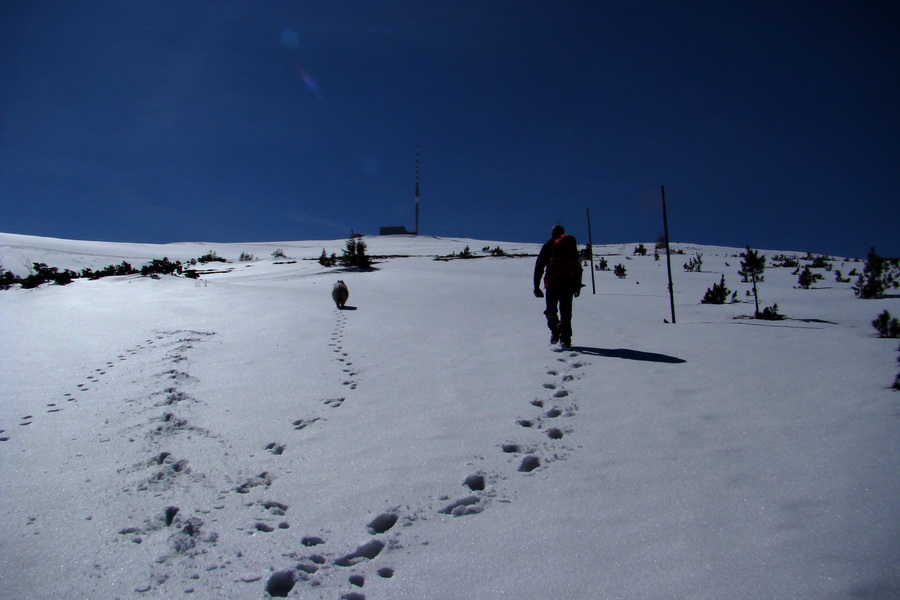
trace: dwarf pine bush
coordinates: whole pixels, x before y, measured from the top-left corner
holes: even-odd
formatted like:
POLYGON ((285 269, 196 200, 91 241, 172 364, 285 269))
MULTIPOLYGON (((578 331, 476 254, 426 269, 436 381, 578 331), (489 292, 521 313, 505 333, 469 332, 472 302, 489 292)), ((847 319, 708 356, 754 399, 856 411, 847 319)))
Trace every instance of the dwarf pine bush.
POLYGON ((889 311, 885 310, 874 320, 872 322, 873 327, 877 330, 880 338, 900 338, 900 321, 896 318, 892 317, 889 311))
POLYGON ((335 253, 332 253, 329 257, 323 247, 322 253, 318 259, 319 264, 325 267, 334 267, 337 262, 337 257, 335 253))
POLYGON ((11 272, 5 269, 0 266, 0 290, 6 290, 13 286, 13 285, 21 283, 21 279, 11 272))
POLYGON ((68 269, 64 269, 61 273, 56 267, 50 267, 44 263, 32 263, 32 273, 20 282, 23 289, 30 289, 35 288, 45 283, 51 282, 57 285, 67 285, 77 278, 78 274, 68 269))
POLYGON ((343 254, 339 259, 343 267, 354 267, 363 269, 371 266, 371 260, 366 254, 367 246, 360 234, 354 234, 347 240, 343 254))
POLYGON ((165 275, 182 274, 183 270, 182 262, 178 261, 172 262, 166 256, 162 259, 153 259, 149 265, 145 265, 141 268, 140 272, 142 276, 152 276, 165 275))
MULTIPOLYGON (((893 386, 894 389, 900 390, 900 373, 899 371, 895 379, 893 386)), ((897 360, 898 364, 899 366, 900 364, 900 357, 899 355, 897 360)), ((900 347, 898 347, 898 352, 900 352, 900 347)))
MULTIPOLYGON (((726 288, 724 274, 721 277, 720 283, 714 285, 707 290, 701 302, 703 304, 725 304, 731 292, 727 287, 726 288)), ((736 297, 736 291, 732 297, 732 301, 735 301, 736 297)))
POLYGON ((871 299, 882 298, 889 289, 900 287, 898 280, 900 273, 900 259, 887 259, 878 255, 875 249, 871 247, 863 273, 859 275, 856 282, 853 286, 854 291, 857 297, 863 299, 871 299))
POLYGON ((213 250, 202 256, 198 258, 199 263, 220 262, 227 262, 227 259, 224 258, 217 255, 217 253, 213 250))
POLYGON ((799 267, 799 262, 796 258, 792 256, 782 255, 777 255, 772 258, 772 267, 794 268, 799 267))
POLYGON ((824 279, 824 276, 818 273, 812 272, 809 266, 805 266, 802 271, 800 271, 798 278, 798 286, 803 289, 808 289, 818 281, 824 279))
POLYGON ((762 312, 757 312, 756 317, 757 319, 774 321, 777 320, 783 320, 787 317, 778 312, 778 304, 774 304, 769 307, 765 307, 762 312))
POLYGON ((690 258, 687 263, 684 264, 683 267, 686 272, 699 272, 702 270, 702 266, 703 262, 701 253, 696 253, 694 257, 690 258))

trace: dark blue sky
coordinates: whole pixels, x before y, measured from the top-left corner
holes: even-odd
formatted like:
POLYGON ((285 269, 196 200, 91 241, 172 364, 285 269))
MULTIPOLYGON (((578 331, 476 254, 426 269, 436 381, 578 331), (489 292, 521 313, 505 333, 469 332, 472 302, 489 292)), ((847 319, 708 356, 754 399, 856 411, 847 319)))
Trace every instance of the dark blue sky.
POLYGON ((122 241, 266 241, 346 237, 351 230, 374 235, 383 224, 412 226, 416 144, 421 150, 421 233, 516 241, 542 241, 558 221, 583 240, 585 209, 590 207, 596 243, 652 241, 661 233, 660 184, 666 184, 672 240, 861 256, 874 244, 882 254, 900 255, 900 43, 900 9, 895 2, 596 2, 335 0, 97 1, 32 0, 0 3, 0 231, 69 238, 122 241))

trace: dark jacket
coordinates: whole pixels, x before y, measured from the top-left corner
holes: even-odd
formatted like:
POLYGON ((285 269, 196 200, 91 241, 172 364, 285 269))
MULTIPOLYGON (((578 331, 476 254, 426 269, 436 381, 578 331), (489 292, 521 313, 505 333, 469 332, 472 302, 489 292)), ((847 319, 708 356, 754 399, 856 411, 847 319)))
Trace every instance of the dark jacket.
POLYGON ((533 279, 535 289, 539 287, 543 275, 545 288, 559 288, 574 293, 582 288, 582 276, 583 272, 575 238, 568 234, 564 234, 558 238, 549 240, 542 246, 535 264, 533 279))

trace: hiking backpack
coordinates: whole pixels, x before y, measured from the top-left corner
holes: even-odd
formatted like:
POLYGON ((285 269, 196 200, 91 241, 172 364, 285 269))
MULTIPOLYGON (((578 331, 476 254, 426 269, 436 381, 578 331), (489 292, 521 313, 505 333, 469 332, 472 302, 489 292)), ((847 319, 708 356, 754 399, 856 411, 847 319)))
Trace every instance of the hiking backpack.
POLYGON ((582 269, 575 238, 568 234, 563 234, 554 241, 550 258, 545 275, 545 287, 559 287, 570 286, 576 288, 581 288, 582 269))

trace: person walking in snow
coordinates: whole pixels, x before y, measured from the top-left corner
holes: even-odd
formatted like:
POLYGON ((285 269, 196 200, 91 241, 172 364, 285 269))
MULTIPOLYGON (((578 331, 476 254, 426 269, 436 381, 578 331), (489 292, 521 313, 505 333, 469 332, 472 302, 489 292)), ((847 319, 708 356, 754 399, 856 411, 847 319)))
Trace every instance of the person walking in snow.
POLYGON ((570 347, 572 339, 572 313, 573 297, 579 297, 582 284, 582 269, 575 238, 565 233, 564 226, 558 225, 551 230, 551 238, 542 247, 535 264, 533 280, 535 298, 546 298, 546 308, 544 312, 547 320, 547 325, 551 332, 551 345, 561 341, 563 347, 570 347), (542 277, 546 294, 542 291, 540 286, 542 277))

